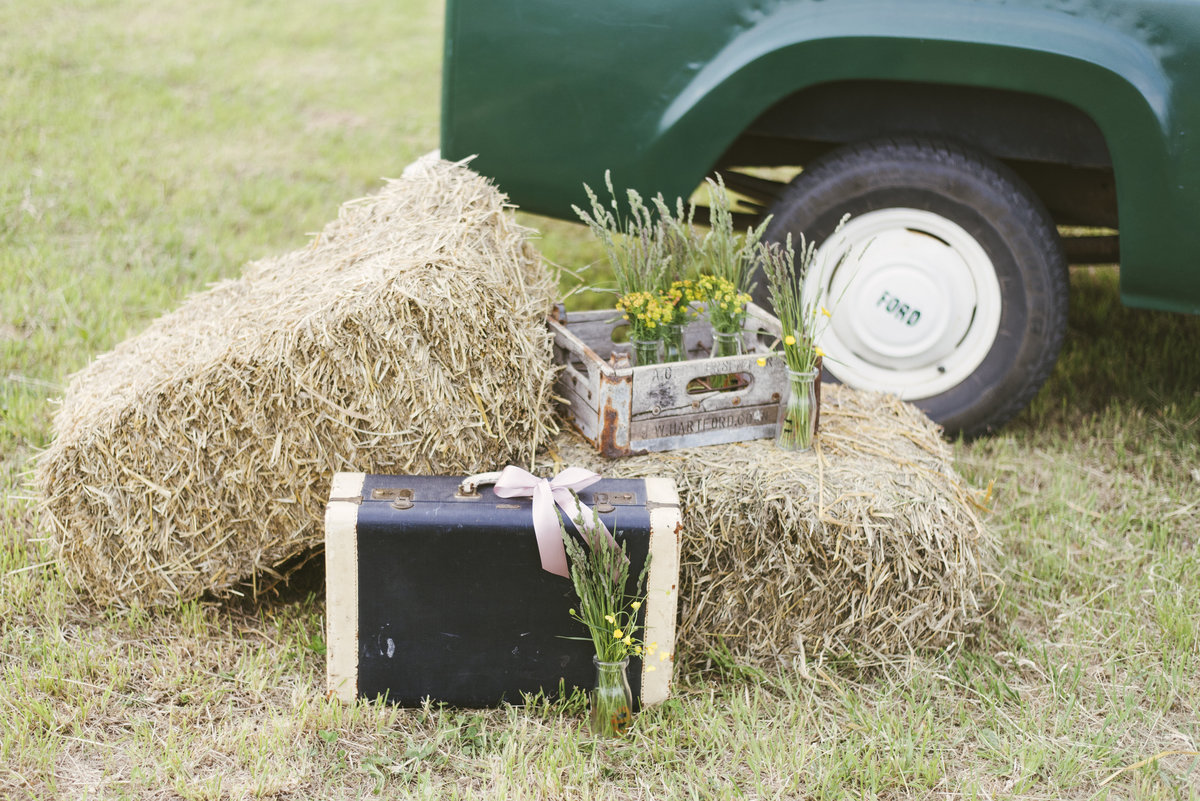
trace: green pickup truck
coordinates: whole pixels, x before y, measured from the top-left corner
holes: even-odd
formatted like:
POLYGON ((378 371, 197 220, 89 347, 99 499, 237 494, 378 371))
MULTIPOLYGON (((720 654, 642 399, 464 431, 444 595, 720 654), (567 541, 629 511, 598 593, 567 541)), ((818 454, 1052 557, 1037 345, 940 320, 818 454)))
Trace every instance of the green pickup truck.
POLYGON ((684 198, 715 171, 747 201, 747 218, 770 214, 769 238, 803 234, 821 246, 808 288, 838 302, 822 341, 831 377, 857 387, 892 391, 922 407, 949 432, 972 436, 998 427, 1027 404, 1052 369, 1066 328, 1067 263, 1120 263, 1121 299, 1134 307, 1200 313, 1200 0, 603 0, 447 0, 441 150, 448 159, 478 155, 474 163, 526 210, 570 219, 572 204, 584 204, 583 183, 601 187, 607 169, 617 185, 684 198))

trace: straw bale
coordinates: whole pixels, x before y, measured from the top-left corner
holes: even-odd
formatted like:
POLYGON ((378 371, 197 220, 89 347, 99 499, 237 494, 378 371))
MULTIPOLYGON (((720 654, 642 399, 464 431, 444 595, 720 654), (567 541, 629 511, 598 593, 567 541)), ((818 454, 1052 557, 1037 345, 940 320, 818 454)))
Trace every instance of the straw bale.
POLYGON ((608 478, 665 475, 675 479, 684 505, 677 647, 692 658, 723 647, 748 664, 793 663, 805 670, 806 660, 849 659, 859 665, 879 664, 905 654, 962 644, 980 625, 993 584, 994 543, 978 517, 973 493, 953 471, 951 454, 936 425, 914 407, 886 394, 859 392, 837 385, 824 385, 819 436, 813 451, 797 454, 780 451, 769 439, 704 447, 612 460, 602 459, 579 435, 566 430, 556 439, 556 463, 585 466, 608 478))
POLYGON ((549 409, 552 387, 551 341, 543 322, 555 293, 554 281, 496 188, 464 166, 426 157, 375 196, 353 201, 303 249, 248 265, 243 275, 193 297, 74 376, 54 422, 54 441, 40 459, 35 478, 60 564, 71 581, 101 604, 156 604, 233 591, 320 543, 322 512, 332 474, 340 470, 400 473, 471 473, 510 461, 527 463, 557 429, 549 409))

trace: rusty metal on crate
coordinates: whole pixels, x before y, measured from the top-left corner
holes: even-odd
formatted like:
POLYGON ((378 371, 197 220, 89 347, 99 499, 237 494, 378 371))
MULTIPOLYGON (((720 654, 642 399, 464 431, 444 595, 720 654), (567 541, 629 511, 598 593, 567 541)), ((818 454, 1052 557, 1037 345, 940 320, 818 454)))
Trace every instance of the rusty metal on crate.
POLYGON ((562 366, 555 389, 567 406, 566 417, 603 455, 610 458, 703 445, 726 443, 774 436, 781 398, 787 390, 786 371, 781 359, 769 358, 764 366, 757 363, 781 334, 778 319, 751 303, 743 342, 746 354, 712 359, 712 330, 705 321, 695 321, 684 330, 684 348, 689 356, 687 361, 630 367, 627 344, 613 342, 613 333, 624 323, 617 312, 609 310, 564 313, 560 308, 547 320, 554 337, 555 361, 562 366))

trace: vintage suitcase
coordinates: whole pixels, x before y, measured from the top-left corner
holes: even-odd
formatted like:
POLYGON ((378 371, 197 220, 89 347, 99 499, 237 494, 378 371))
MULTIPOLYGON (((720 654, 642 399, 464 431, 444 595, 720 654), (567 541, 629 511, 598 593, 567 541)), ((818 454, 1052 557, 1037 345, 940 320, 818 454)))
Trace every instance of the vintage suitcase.
MULTIPOLYGON (((579 605, 570 580, 543 570, 533 529, 531 499, 497 497, 492 487, 449 477, 371 475, 341 472, 334 477, 325 519, 327 586, 327 663, 329 691, 344 701, 381 696, 401 705, 420 705, 425 698, 457 706, 478 707, 522 702, 522 693, 591 687, 594 679, 592 642, 569 639, 587 634, 567 611, 579 605)), ((578 492, 581 502, 595 510, 618 541, 626 543, 631 561, 630 593, 647 556, 651 556, 646 602, 642 608, 644 641, 658 643, 658 654, 671 653, 675 627, 680 515, 677 492, 670 478, 601 480, 578 492)), ((667 698, 673 663, 655 655, 652 669, 631 657, 629 677, 636 699, 646 706, 667 698)))

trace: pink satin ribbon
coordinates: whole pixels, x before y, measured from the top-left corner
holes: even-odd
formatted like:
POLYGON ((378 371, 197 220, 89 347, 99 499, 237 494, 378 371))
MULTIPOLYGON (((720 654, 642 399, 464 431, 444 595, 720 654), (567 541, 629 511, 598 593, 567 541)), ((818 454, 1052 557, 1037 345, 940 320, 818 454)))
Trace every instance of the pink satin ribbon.
POLYGON ((577 517, 583 520, 585 529, 594 519, 612 547, 618 547, 612 535, 586 505, 576 501, 571 490, 578 492, 599 480, 601 476, 584 468, 571 467, 564 470, 551 480, 538 478, 517 466, 506 466, 494 486, 495 495, 503 498, 532 497, 533 525, 543 569, 559 576, 569 577, 565 550, 562 540, 558 517, 553 506, 557 503, 567 518, 578 525, 577 517))

